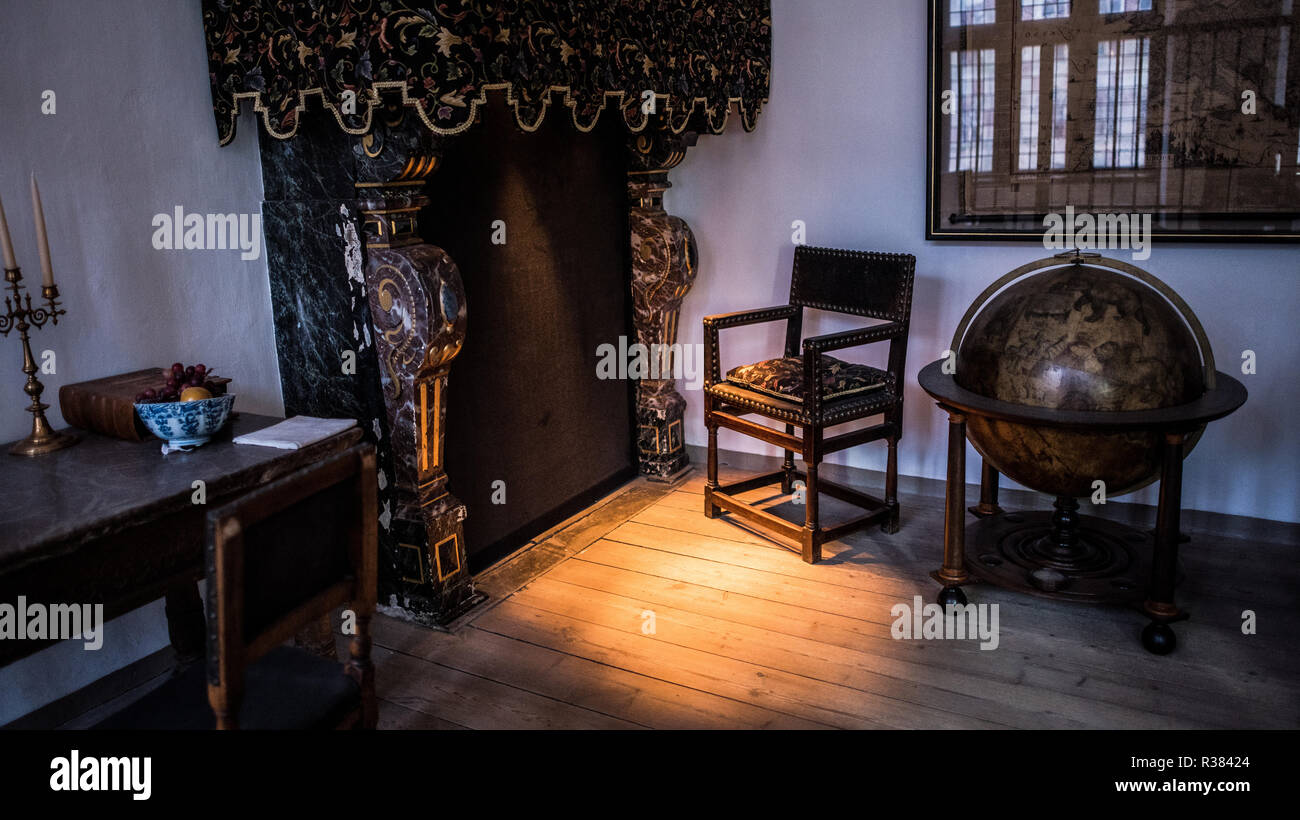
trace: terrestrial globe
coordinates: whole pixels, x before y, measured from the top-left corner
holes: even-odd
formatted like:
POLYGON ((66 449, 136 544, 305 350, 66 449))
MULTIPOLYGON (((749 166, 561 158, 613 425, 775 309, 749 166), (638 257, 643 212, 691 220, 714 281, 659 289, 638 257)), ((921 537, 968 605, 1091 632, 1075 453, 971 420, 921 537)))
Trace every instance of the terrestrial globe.
MULTIPOLYGON (((955 379, 958 385, 977 394, 1013 404, 1063 411, 1128 411, 1167 408, 1195 401, 1206 389, 1201 348, 1186 316, 1151 283, 1149 273, 1140 278, 1090 264, 1072 264, 1040 271, 1013 283, 973 309, 974 316, 958 339, 955 379)), ((1121 495, 1143 485, 1158 473, 1161 448, 1160 432, 1112 432, 1010 423, 986 416, 970 416, 966 433, 976 450, 1000 472, 1029 488, 1061 497, 1090 497, 1102 480, 1107 496, 1121 495)))

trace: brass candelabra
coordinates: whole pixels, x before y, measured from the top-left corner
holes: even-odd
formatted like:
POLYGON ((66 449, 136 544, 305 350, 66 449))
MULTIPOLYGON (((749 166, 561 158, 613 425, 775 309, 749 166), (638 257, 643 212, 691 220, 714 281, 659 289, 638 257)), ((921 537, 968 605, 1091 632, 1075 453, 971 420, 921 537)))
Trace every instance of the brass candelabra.
POLYGON ((30 293, 26 294, 24 299, 21 270, 16 268, 5 268, 5 280, 12 294, 5 297, 6 312, 0 319, 0 335, 7 336, 12 329, 18 329, 23 349, 23 372, 28 377, 23 390, 32 400, 27 409, 34 416, 31 435, 9 448, 12 455, 36 456, 70 446, 78 440, 78 436, 53 430, 43 412, 50 406, 39 401, 44 388, 36 376, 38 369, 29 341, 29 329, 43 327, 48 321, 57 324, 59 316, 67 312, 59 308, 57 285, 42 286, 42 294, 45 304, 33 307, 30 293))

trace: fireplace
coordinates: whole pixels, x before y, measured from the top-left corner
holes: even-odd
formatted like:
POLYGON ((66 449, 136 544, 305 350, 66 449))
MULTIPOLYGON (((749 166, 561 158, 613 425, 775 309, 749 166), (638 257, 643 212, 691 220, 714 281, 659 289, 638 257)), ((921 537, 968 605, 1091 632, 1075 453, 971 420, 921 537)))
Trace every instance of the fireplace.
POLYGON ((684 403, 667 373, 630 383, 597 379, 597 346, 675 344, 679 309, 699 269, 690 227, 661 207, 668 176, 700 133, 721 133, 734 106, 745 129, 752 129, 767 94, 771 20, 766 0, 670 0, 580 8, 558 0, 537 0, 508 16, 495 5, 465 0, 456 12, 393 0, 380 7, 352 0, 302 7, 248 0, 204 0, 214 107, 222 144, 231 141, 240 102, 250 98, 261 117, 265 230, 282 386, 287 413, 357 417, 378 448, 380 471, 380 601, 428 624, 448 623, 477 601, 470 572, 635 473, 666 480, 685 468, 684 403))
POLYGON ((432 204, 421 214, 421 224, 436 227, 439 243, 460 266, 470 312, 465 343, 453 367, 448 394, 446 464, 457 494, 466 504, 465 538, 471 569, 478 570, 637 475, 632 382, 597 378, 597 347, 633 335, 628 267, 625 137, 617 123, 607 119, 587 134, 577 133, 559 117, 550 118, 534 133, 520 131, 499 95, 481 110, 481 122, 445 150, 442 168, 428 184, 432 204))

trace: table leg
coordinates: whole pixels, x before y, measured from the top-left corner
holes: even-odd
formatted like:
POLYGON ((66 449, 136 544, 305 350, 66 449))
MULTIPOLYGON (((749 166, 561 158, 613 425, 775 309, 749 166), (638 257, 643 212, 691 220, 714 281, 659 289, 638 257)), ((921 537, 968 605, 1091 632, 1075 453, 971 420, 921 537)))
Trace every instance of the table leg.
POLYGON ((1168 624, 1186 617, 1175 605, 1174 600, 1179 545, 1182 469, 1186 436, 1182 433, 1167 433, 1165 439, 1162 460, 1155 543, 1151 579, 1148 595, 1143 608, 1152 621, 1142 630, 1142 643, 1148 651, 1161 655, 1168 654, 1176 649, 1176 636, 1168 624))
POLYGON ((174 655, 177 673, 204 659, 206 642, 206 624, 202 599, 199 593, 197 582, 190 581, 168 588, 165 597, 165 613, 168 625, 168 632, 174 655))
POLYGON ((965 503, 965 416, 950 410, 943 555, 943 564, 940 570, 933 574, 934 578, 944 585, 938 597, 938 603, 943 606, 951 604, 966 605, 967 599, 959 584, 967 582, 969 577, 964 567, 965 503))

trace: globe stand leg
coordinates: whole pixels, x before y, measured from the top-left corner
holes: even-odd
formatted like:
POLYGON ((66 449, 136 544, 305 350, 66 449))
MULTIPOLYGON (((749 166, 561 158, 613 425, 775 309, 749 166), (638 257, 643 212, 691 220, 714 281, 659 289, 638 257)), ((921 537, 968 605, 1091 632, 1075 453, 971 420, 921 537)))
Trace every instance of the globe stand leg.
POLYGON ((949 606, 966 606, 969 600, 960 586, 944 586, 937 596, 936 601, 940 606, 946 608, 949 606))
POLYGON ((1177 643, 1175 634, 1168 624, 1154 621, 1147 624, 1142 630, 1141 639, 1144 648, 1155 655, 1166 655, 1171 653, 1175 650, 1177 643))
POLYGON ((978 517, 983 518, 1003 513, 1004 511, 999 505, 998 501, 1000 473, 986 460, 982 462, 980 500, 978 504, 970 507, 968 511, 978 517))
POLYGON ((1174 604, 1174 590, 1176 582, 1178 552, 1180 541, 1180 521, 1182 468, 1186 435, 1180 432, 1166 433, 1161 465, 1161 478, 1157 513, 1156 534, 1149 592, 1143 608, 1152 621, 1142 631, 1142 643, 1147 650, 1158 655, 1168 654, 1176 648, 1176 639, 1168 623, 1188 617, 1174 604))
POLYGON ((931 577, 943 585, 939 598, 940 603, 946 605, 947 601, 965 603, 965 597, 959 586, 970 579, 965 567, 965 460, 966 432, 965 415, 949 409, 948 459, 946 476, 945 519, 943 537, 943 561, 940 569, 931 573, 931 577))

